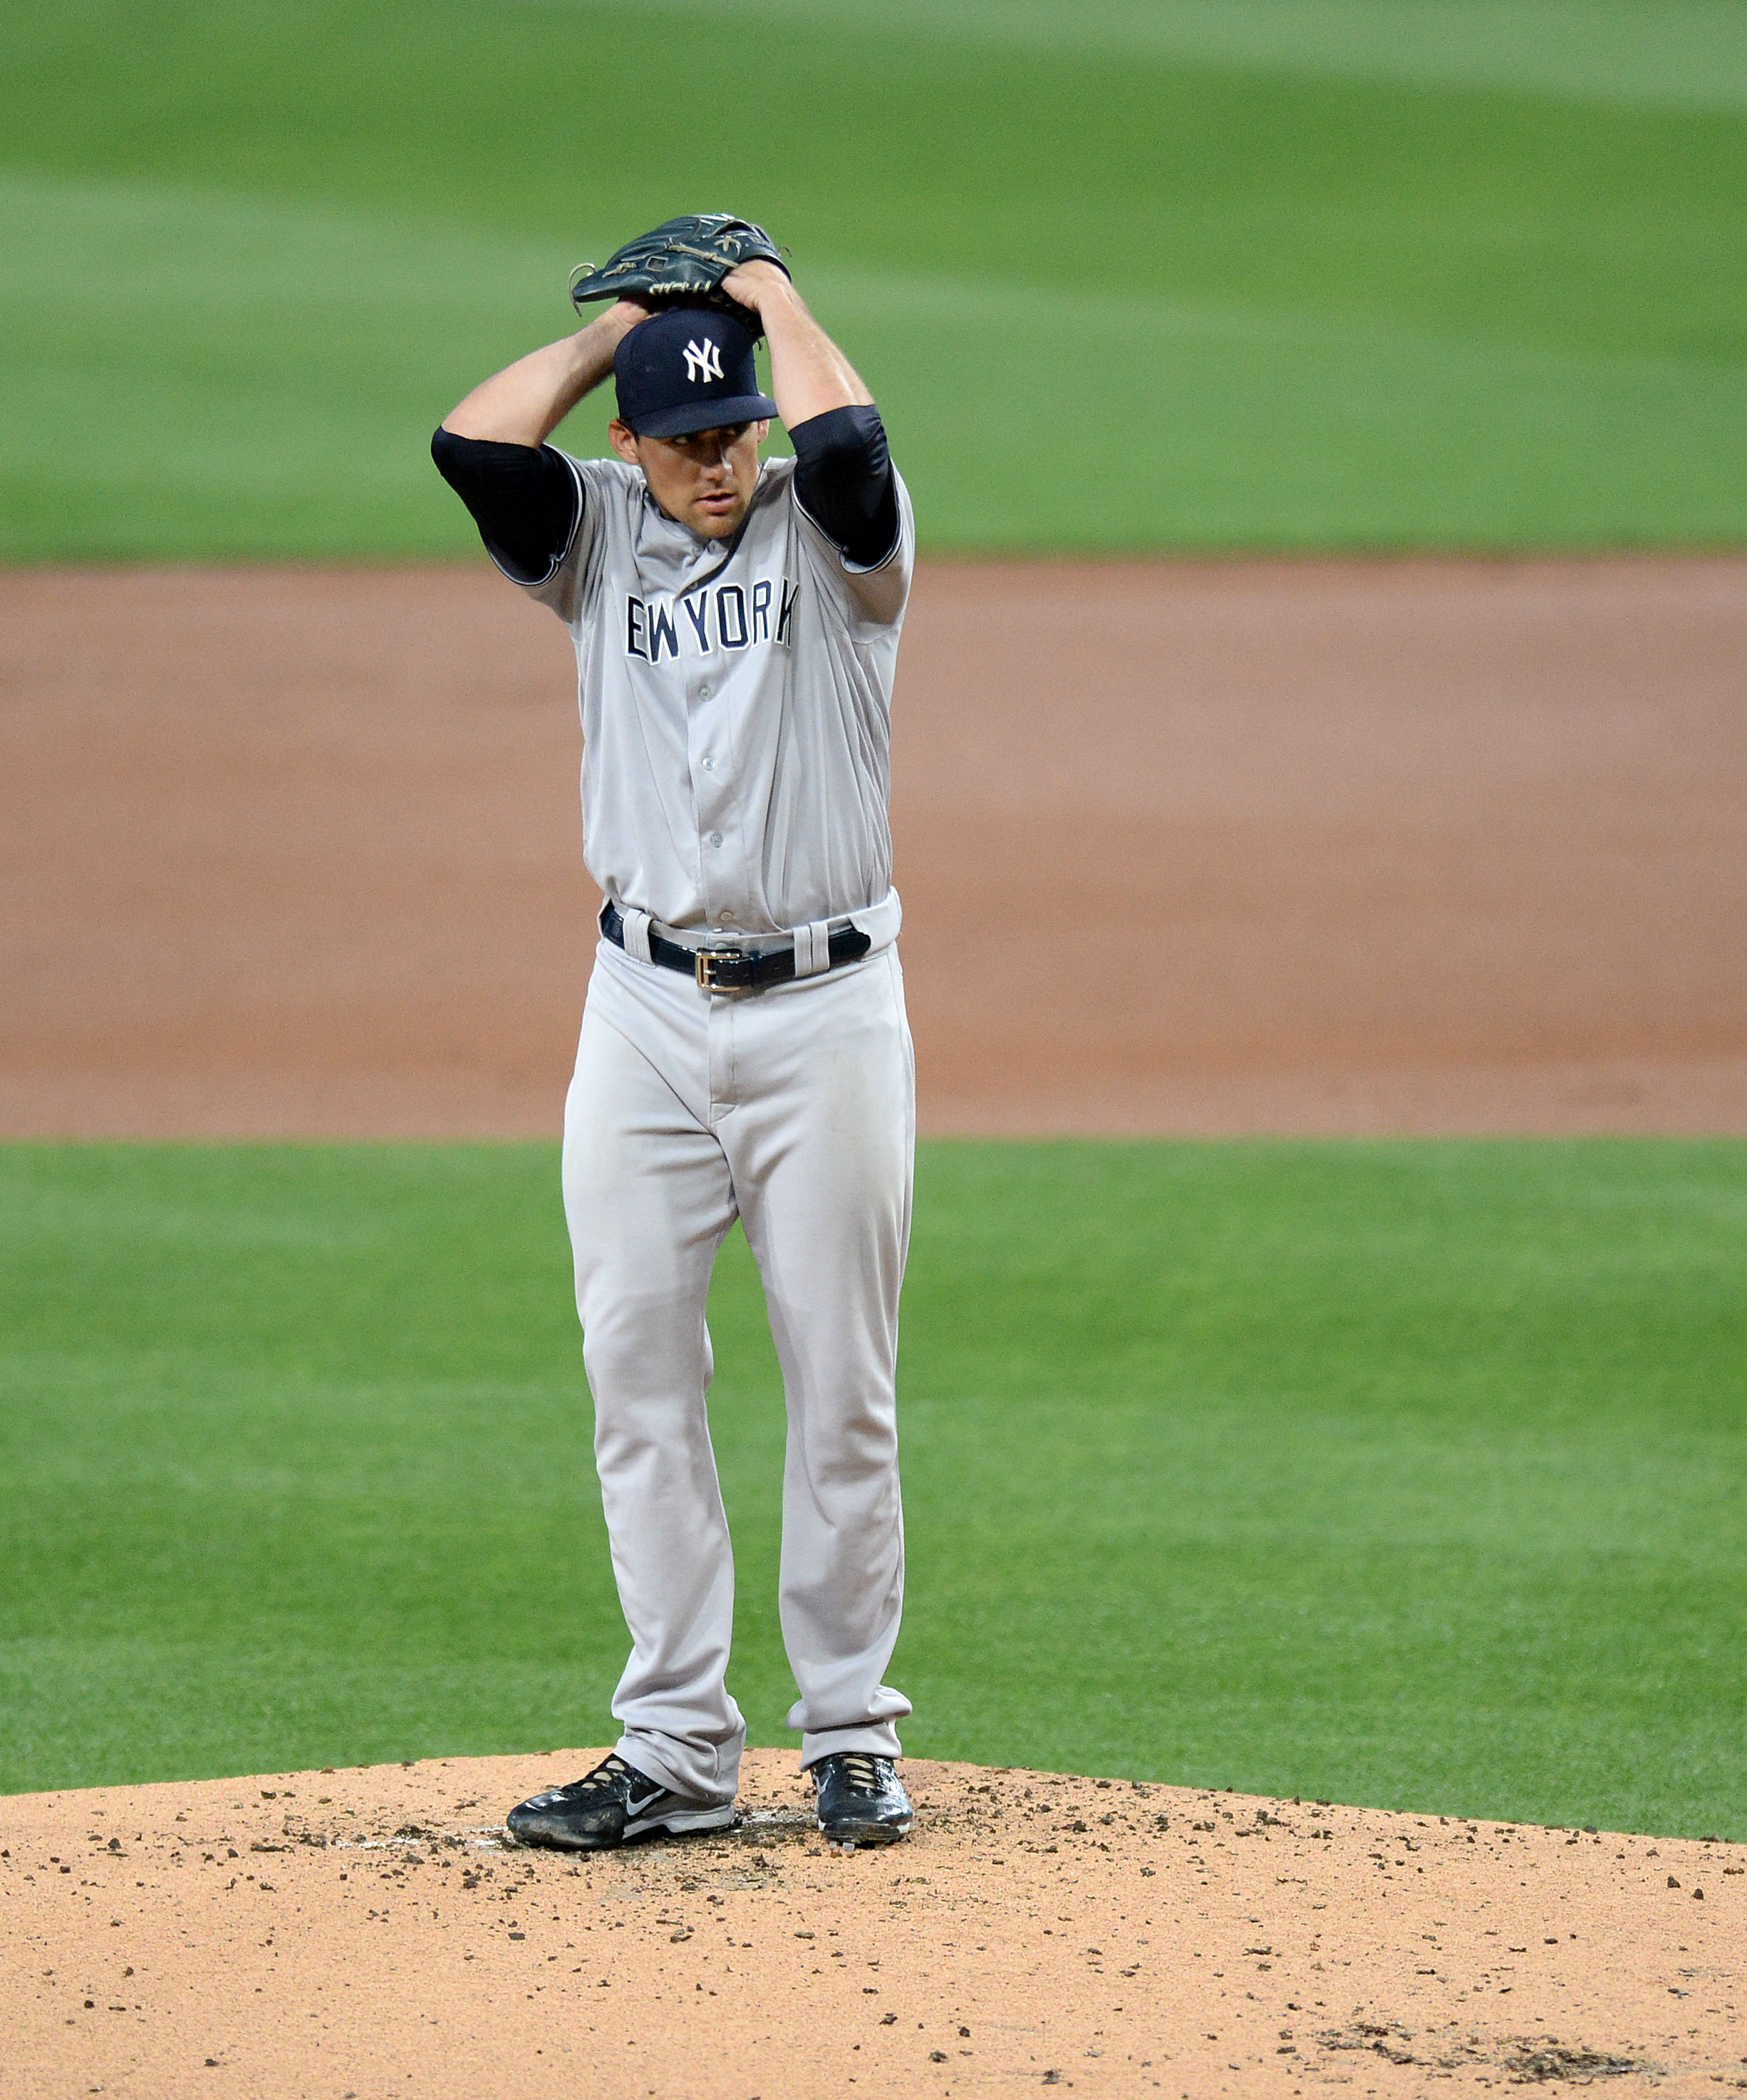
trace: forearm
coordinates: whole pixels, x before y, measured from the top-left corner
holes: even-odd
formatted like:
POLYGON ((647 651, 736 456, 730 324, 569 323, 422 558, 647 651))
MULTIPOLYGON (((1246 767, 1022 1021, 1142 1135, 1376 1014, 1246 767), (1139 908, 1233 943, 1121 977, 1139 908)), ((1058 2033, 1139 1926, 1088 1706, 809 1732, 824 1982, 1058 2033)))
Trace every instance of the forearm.
POLYGON ((475 387, 443 421, 443 429, 463 437, 538 448, 587 394, 610 376, 617 346, 631 328, 647 316, 642 309, 620 301, 585 329, 527 355, 475 387))
POLYGON ((816 322, 793 286, 771 268, 761 288, 760 311, 770 344, 773 393, 784 425, 789 428, 835 409, 871 405, 873 397, 843 354, 816 322))

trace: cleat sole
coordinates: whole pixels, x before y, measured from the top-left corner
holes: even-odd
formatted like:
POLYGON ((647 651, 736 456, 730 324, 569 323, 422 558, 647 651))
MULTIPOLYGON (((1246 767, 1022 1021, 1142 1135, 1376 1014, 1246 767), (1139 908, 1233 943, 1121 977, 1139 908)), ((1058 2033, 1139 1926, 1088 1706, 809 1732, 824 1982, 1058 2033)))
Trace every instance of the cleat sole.
POLYGON ((628 1824, 622 1831, 599 1835, 557 1829, 523 1833, 505 1825, 506 1843, 527 1849, 552 1849, 571 1853, 611 1850, 664 1834, 682 1835, 730 1828, 738 1820, 738 1811, 732 1803, 692 1811, 673 1811, 628 1824))
POLYGON ((899 1824, 858 1826, 846 1829, 840 1828, 827 1830, 823 1822, 818 1826, 831 1844, 849 1851, 858 1846, 876 1846, 898 1842, 909 1835, 911 1827, 910 1821, 899 1824))

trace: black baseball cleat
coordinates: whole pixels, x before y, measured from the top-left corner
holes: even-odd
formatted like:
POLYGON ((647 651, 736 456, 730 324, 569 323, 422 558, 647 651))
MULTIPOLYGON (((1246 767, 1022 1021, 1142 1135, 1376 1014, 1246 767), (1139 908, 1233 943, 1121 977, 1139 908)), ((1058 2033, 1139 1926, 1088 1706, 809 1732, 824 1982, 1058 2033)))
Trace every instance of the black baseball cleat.
POLYGON ((860 1753, 844 1753, 828 1756, 810 1767, 816 1787, 816 1813, 818 1827, 833 1844, 889 1844, 904 1838, 911 1829, 913 1807, 889 1758, 860 1753))
POLYGON ((580 1780, 530 1798, 510 1811, 505 1826, 508 1835, 520 1844, 578 1851, 608 1849, 662 1832, 672 1834, 721 1829, 732 1824, 737 1814, 733 1802, 713 1803, 674 1793, 629 1766, 616 1753, 580 1780))

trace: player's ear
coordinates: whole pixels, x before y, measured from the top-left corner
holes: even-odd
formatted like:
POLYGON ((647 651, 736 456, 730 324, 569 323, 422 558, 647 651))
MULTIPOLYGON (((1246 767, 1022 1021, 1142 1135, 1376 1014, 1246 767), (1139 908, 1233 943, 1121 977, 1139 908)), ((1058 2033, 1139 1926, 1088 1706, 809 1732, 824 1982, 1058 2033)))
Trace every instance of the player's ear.
POLYGON ((607 429, 609 440, 618 457, 628 464, 641 465, 641 459, 637 437, 629 426, 616 417, 610 421, 607 429))
POLYGON ((770 425, 769 419, 760 419, 755 425, 756 443, 761 445, 765 442, 769 434, 770 425))

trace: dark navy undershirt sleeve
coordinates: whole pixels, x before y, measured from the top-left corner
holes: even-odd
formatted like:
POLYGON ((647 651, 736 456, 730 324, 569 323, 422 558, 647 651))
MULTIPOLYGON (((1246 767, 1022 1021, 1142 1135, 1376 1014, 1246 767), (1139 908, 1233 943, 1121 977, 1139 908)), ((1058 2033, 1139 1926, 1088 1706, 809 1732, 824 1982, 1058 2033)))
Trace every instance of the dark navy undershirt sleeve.
POLYGON ((899 536, 899 520, 896 483, 883 424, 877 407, 868 405, 833 409, 794 426, 789 433, 796 457, 794 483, 797 501, 844 558, 858 567, 876 567, 893 553, 899 536))
POLYGON ((432 439, 432 455, 437 468, 472 514, 487 549, 510 576, 526 584, 546 581, 570 545, 579 521, 581 492, 577 477, 560 454, 549 446, 532 447, 463 437, 439 427, 432 439))

